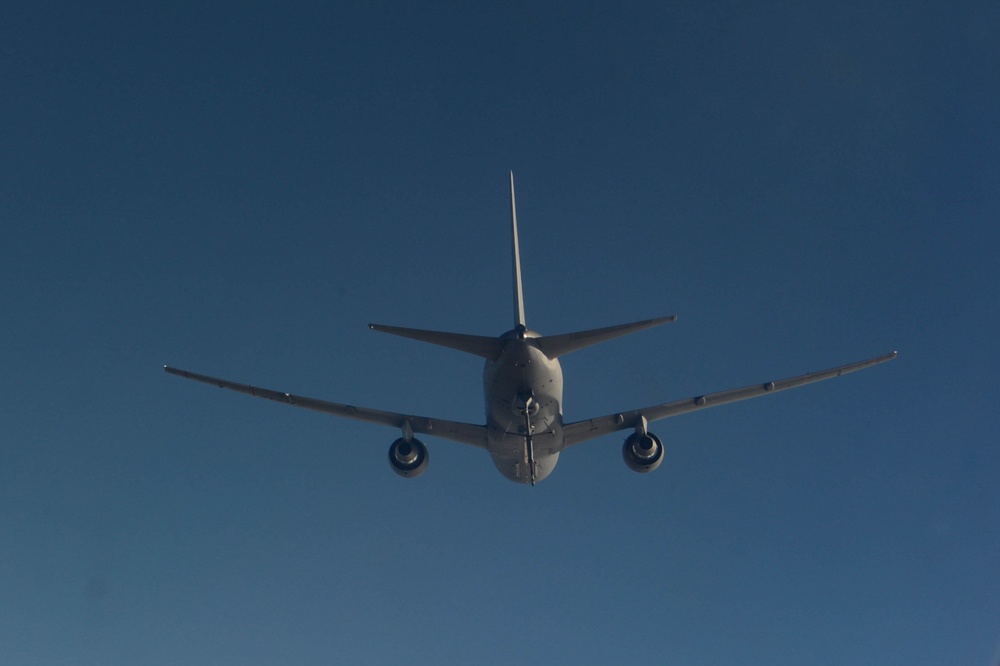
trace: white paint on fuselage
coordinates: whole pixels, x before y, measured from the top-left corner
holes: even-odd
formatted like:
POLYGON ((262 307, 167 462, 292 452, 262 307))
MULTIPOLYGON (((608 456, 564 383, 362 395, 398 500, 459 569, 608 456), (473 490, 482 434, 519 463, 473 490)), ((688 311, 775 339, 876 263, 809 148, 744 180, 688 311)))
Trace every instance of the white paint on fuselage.
POLYGON ((527 437, 530 433, 535 465, 535 482, 544 479, 554 468, 563 445, 562 395, 563 383, 561 368, 558 360, 548 358, 536 346, 534 339, 540 337, 537 333, 519 327, 500 336, 506 341, 503 351, 496 360, 488 360, 485 365, 483 378, 487 426, 488 450, 496 467, 505 477, 516 482, 528 483, 532 481, 527 437), (526 432, 525 400, 528 396, 538 408, 529 410, 528 422, 531 432, 526 432))

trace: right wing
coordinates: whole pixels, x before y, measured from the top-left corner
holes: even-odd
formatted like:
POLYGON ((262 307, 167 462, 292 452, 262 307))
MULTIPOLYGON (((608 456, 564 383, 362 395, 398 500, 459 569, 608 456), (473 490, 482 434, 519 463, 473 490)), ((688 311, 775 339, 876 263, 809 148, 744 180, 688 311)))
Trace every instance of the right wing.
POLYGON ((325 401, 261 388, 164 366, 164 370, 171 374, 257 397, 344 417, 403 429, 408 421, 413 433, 425 434, 443 438, 478 447, 485 448, 487 439, 485 426, 390 412, 325 401))
POLYGON ((897 353, 893 352, 875 358, 799 376, 732 389, 638 409, 564 425, 565 446, 571 446, 610 433, 635 427, 643 417, 650 422, 706 408, 770 394, 835 377, 879 364, 896 358, 897 353))

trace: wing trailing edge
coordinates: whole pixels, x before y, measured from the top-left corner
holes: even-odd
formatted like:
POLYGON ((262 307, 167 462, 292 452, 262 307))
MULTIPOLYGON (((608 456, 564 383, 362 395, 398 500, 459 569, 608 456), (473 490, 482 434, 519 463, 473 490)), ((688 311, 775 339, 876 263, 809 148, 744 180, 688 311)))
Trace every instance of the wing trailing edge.
POLYGON ((564 425, 565 446, 572 446, 611 433, 635 427, 640 419, 651 422, 690 412, 774 393, 837 377, 893 360, 897 357, 896 351, 861 361, 794 377, 754 384, 744 387, 695 396, 677 401, 617 413, 564 425))
POLYGON ((380 410, 305 397, 200 374, 164 365, 164 370, 170 374, 256 397, 342 417, 399 428, 405 432, 430 435, 481 448, 487 447, 487 431, 485 426, 380 410))

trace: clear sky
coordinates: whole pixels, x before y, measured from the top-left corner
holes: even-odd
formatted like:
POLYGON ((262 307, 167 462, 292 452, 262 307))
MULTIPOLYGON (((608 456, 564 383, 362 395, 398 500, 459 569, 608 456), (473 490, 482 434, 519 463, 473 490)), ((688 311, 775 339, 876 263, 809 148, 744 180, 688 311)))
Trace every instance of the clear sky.
POLYGON ((0 410, 0 663, 17 665, 665 663, 695 665, 905 664, 994 666, 1000 658, 1000 492, 997 224, 1000 214, 1000 6, 997 2, 699 2, 576 3, 14 2, 0 9, 0 371, 6 391, 0 410), (482 423, 481 362, 473 357, 367 331, 368 322, 495 335, 512 328, 506 173, 515 171, 528 325, 546 334, 675 314, 678 322, 564 357, 566 419, 572 420, 805 372, 899 350, 894 363, 807 388, 663 421, 653 428, 667 446, 666 462, 652 475, 636 475, 622 464, 618 435, 566 451, 553 475, 533 489, 505 481, 482 452, 428 436, 432 464, 418 480, 398 479, 385 461, 392 430, 256 400, 165 375, 163 363, 308 396, 482 423))

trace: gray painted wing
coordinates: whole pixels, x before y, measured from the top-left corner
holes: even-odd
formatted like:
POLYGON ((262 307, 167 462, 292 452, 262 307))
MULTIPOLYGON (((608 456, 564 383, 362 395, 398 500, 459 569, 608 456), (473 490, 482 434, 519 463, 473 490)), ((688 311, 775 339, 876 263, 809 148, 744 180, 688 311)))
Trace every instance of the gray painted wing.
POLYGON ((752 385, 694 397, 568 424, 564 426, 565 446, 571 446, 610 433, 635 427, 641 416, 650 422, 698 410, 765 395, 828 379, 876 365, 894 359, 897 354, 893 352, 875 358, 795 377, 752 385))
POLYGON ((486 448, 486 430, 484 426, 418 416, 408 415, 337 403, 261 388, 164 366, 164 370, 171 374, 246 394, 304 408, 348 418, 400 428, 408 421, 414 433, 430 435, 482 448, 486 448))

